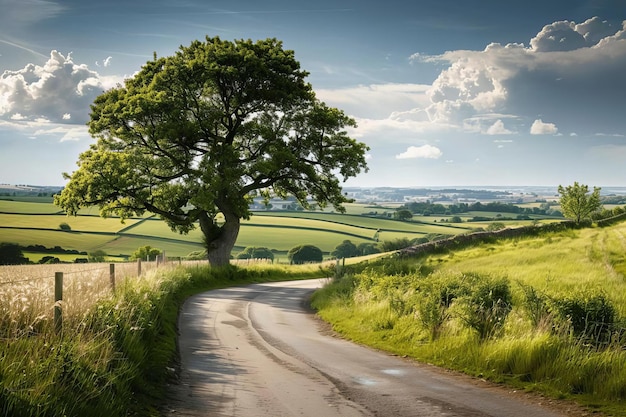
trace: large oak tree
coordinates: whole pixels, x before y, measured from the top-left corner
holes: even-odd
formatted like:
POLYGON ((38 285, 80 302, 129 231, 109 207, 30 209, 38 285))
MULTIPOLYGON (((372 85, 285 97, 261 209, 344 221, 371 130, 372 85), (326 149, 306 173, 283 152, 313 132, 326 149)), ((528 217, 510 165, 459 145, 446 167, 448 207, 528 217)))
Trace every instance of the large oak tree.
POLYGON ((172 57, 156 58, 147 62, 135 76, 99 96, 91 107, 89 132, 98 141, 78 157, 78 170, 64 176, 69 181, 61 194, 55 197, 55 203, 72 215, 85 206, 99 206, 101 216, 117 215, 123 219, 149 212, 157 214, 175 231, 186 233, 199 224, 205 239, 209 262, 213 265, 227 264, 238 234, 241 220, 251 216, 249 205, 254 196, 295 196, 304 207, 309 207, 307 202, 310 198, 323 207, 329 204, 341 211, 346 200, 339 183, 367 169, 365 158, 367 146, 348 136, 346 128, 355 126, 355 121, 336 108, 328 107, 317 99, 292 51, 283 49, 282 43, 276 39, 227 41, 207 37, 205 41, 195 41, 187 47, 181 47, 172 57))

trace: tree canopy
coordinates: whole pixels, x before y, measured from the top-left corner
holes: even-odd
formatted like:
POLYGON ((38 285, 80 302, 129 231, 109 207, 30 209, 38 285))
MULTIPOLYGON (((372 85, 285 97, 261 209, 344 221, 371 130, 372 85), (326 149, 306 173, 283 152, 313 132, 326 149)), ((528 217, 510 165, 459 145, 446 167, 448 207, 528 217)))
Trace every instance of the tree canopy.
POLYGON ((361 255, 361 253, 355 244, 348 240, 344 240, 341 244, 337 245, 331 253, 332 256, 336 258, 346 258, 355 257, 361 255))
POLYGON ((274 253, 269 248, 265 247, 247 247, 237 255, 237 259, 268 259, 272 261, 274 260, 274 253))
POLYGON ((592 214, 601 208, 600 188, 596 186, 590 194, 588 186, 574 182, 574 184, 566 187, 559 185, 558 190, 560 196, 560 205, 564 216, 575 221, 577 224, 586 219, 590 219, 592 214))
POLYGON ((310 262, 321 262, 323 259, 323 253, 321 249, 316 246, 308 244, 301 245, 291 248, 288 252, 288 258, 292 264, 302 264, 310 262))
POLYGON ((168 57, 152 59, 136 75, 98 97, 91 107, 89 132, 98 141, 78 157, 78 170, 63 176, 70 181, 54 202, 70 214, 76 214, 81 207, 97 205, 102 216, 118 215, 123 219, 149 212, 157 214, 175 231, 186 233, 199 224, 204 236, 209 261, 214 265, 227 264, 239 232, 240 220, 249 218, 252 198, 259 195, 264 197, 293 195, 304 208, 310 207, 306 199, 312 198, 321 208, 329 204, 342 213, 347 198, 342 194, 340 182, 367 169, 365 154, 369 147, 348 136, 347 128, 356 126, 355 121, 336 108, 329 107, 317 99, 292 51, 283 49, 282 43, 275 39, 226 41, 207 37, 205 41, 195 41, 168 57))
POLYGON ((30 263, 30 260, 24 256, 20 245, 14 243, 4 242, 0 242, 0 265, 13 265, 26 264, 30 263))

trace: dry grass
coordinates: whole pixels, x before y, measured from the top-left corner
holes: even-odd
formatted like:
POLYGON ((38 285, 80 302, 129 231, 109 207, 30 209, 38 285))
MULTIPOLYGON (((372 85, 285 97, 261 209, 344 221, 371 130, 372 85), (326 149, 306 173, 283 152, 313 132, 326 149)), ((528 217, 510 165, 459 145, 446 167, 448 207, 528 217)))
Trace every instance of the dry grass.
MULTIPOLYGON (((55 304, 55 274, 59 272, 63 273, 63 301, 59 303, 62 309, 64 322, 70 326, 78 324, 88 310, 99 300, 112 294, 110 263, 91 263, 87 264, 18 265, 14 266, 0 266, 0 338, 18 337, 25 334, 45 332, 52 323, 55 304)), ((122 285, 125 280, 138 279, 138 263, 114 263, 115 285, 122 285)), ((141 262, 142 277, 148 276, 157 266, 156 262, 141 262)), ((160 264, 160 269, 174 264, 160 264)))

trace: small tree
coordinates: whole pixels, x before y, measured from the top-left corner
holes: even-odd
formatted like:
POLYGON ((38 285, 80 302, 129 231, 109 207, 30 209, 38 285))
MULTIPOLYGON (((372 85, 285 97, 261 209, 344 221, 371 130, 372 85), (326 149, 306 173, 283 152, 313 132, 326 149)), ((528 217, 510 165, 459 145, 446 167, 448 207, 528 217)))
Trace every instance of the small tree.
POLYGON ((60 223, 59 228, 60 230, 67 231, 71 231, 71 227, 68 223, 64 222, 62 223, 60 223))
POLYGON ((301 264, 311 262, 321 262, 323 259, 323 254, 320 248, 313 245, 307 245, 300 245, 293 248, 289 250, 288 254, 288 258, 291 264, 301 264))
POLYGON ((601 208, 600 193, 601 188, 595 186, 592 193, 589 194, 589 186, 575 182, 574 184, 566 187, 559 185, 558 190, 560 196, 560 205, 564 216, 573 220, 579 225, 581 221, 592 218, 590 215, 601 208))
POLYGON ((410 220, 413 216, 413 215, 410 210, 405 209, 404 209, 394 212, 394 218, 398 220, 405 221, 406 221, 410 220))
POLYGON ((0 245, 0 265, 15 265, 26 264, 30 263, 29 259, 25 257, 22 252, 21 248, 18 244, 2 242, 0 245))
POLYGON ((107 253, 103 250, 96 250, 88 254, 88 258, 90 262, 105 262, 107 253))
POLYGON ((265 247, 247 247, 237 255, 237 259, 268 259, 272 261, 274 260, 274 253, 269 249, 265 247))
POLYGON ((140 259, 145 260, 154 259, 158 256, 161 255, 162 251, 156 248, 152 248, 151 246, 147 245, 137 249, 131 256, 130 260, 135 260, 140 259))
POLYGON ((356 245, 349 240, 344 240, 341 244, 337 245, 331 253, 332 256, 336 258, 346 258, 355 257, 360 255, 360 251, 358 249, 356 245))
POLYGON ((371 243, 362 243, 357 246, 358 252, 359 250, 360 255, 368 255, 378 253, 380 253, 380 251, 376 246, 375 244, 371 243))
POLYGON ((506 228, 506 225, 502 222, 493 222, 489 224, 486 229, 488 231, 496 231, 501 230, 506 228))

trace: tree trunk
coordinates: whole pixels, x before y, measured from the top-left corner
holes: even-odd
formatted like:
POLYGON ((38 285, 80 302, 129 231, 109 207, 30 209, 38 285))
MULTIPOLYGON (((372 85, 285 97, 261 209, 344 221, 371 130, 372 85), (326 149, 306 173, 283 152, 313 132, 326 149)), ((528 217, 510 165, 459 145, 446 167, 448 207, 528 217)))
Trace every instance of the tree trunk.
POLYGON ((240 218, 232 213, 223 213, 226 222, 221 226, 215 224, 214 220, 204 213, 199 219, 201 229, 204 235, 207 251, 208 260, 211 266, 221 266, 229 264, 231 252, 237 239, 240 228, 240 218))

